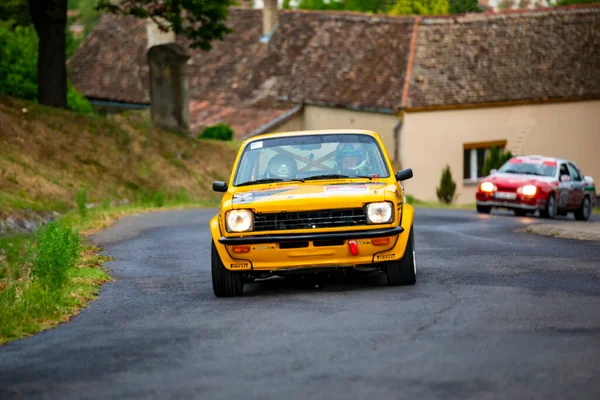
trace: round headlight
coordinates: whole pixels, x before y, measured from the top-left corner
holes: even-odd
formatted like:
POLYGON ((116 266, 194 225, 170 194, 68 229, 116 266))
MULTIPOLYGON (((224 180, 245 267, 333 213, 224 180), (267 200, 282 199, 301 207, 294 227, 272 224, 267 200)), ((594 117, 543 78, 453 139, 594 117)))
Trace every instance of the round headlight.
POLYGON ((482 182, 480 186, 480 191, 485 192, 494 192, 495 190, 495 186, 492 182, 486 181, 484 182, 482 182))
POLYGON ((226 215, 226 226, 228 232, 242 232, 251 231, 253 228, 253 215, 252 211, 248 210, 230 210, 226 215))
POLYGON ((372 203, 368 204, 366 208, 367 212, 367 222, 373 224, 389 223, 392 219, 393 215, 392 203, 388 202, 379 202, 377 203, 372 203))
POLYGON ((520 192, 524 195, 531 196, 535 195, 537 192, 537 187, 534 185, 526 185, 520 188, 520 192))

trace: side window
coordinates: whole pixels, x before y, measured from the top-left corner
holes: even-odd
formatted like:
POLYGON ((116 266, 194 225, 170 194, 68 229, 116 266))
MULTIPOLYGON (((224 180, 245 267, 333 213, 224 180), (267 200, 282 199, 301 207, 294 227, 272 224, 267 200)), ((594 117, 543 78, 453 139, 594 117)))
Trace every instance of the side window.
POLYGON ((581 181, 582 179, 580 174, 576 167, 570 163, 568 165, 568 170, 569 168, 570 175, 573 181, 581 181))
POLYGON ((564 175, 570 176, 570 174, 566 164, 561 164, 560 167, 560 171, 559 178, 563 176, 564 175))

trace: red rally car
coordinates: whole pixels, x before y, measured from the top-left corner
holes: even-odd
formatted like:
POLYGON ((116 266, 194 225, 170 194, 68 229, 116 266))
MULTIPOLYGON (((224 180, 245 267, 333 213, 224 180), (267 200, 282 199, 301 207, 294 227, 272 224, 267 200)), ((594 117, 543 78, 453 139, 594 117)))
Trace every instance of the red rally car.
POLYGON ((596 203, 596 191, 593 178, 584 176, 574 162, 568 160, 538 156, 519 156, 512 158, 496 171, 492 170, 491 174, 481 180, 476 195, 477 212, 482 213, 489 213, 493 207, 505 208, 514 210, 515 215, 522 216, 539 211, 541 217, 552 218, 557 215, 565 215, 569 212, 573 212, 577 220, 588 220, 596 203))

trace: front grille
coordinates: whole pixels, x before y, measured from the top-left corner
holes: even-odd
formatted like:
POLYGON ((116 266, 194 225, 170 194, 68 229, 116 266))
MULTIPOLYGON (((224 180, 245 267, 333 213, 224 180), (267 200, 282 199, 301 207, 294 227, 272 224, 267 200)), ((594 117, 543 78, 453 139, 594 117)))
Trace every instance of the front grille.
POLYGON ((342 227, 366 225, 366 219, 364 208, 353 208, 351 209, 317 210, 313 211, 297 212, 261 213, 255 215, 254 226, 254 231, 270 231, 285 230, 342 227))

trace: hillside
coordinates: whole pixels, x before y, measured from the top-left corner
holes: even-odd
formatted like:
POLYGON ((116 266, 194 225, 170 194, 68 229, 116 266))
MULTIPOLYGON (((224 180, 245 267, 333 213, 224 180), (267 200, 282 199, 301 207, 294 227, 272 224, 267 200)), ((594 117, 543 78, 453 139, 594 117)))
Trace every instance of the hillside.
POLYGON ((63 212, 75 207, 75 198, 78 188, 86 188, 88 202, 96 205, 112 203, 143 202, 153 198, 158 191, 163 192, 166 201, 186 201, 215 200, 220 197, 210 189, 213 179, 228 179, 237 148, 236 143, 201 140, 152 128, 147 114, 138 112, 107 118, 96 116, 87 116, 50 108, 0 95, 0 222, 10 216, 29 214, 42 214, 49 211, 63 212))

